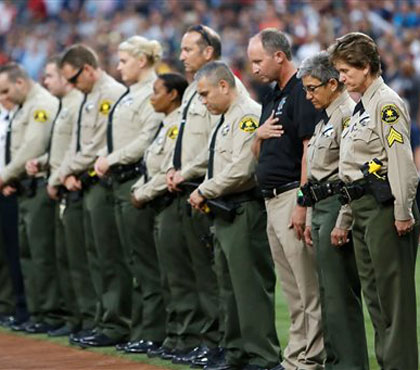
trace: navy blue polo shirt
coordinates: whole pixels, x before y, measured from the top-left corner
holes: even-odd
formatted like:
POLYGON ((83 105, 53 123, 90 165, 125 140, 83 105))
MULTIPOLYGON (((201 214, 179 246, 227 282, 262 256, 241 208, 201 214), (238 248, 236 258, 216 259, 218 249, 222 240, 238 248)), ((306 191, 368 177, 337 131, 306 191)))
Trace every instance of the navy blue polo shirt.
POLYGON ((262 142, 256 173, 259 186, 264 189, 270 189, 281 186, 294 181, 300 181, 301 175, 301 161, 303 153, 303 140, 308 139, 313 135, 314 129, 320 118, 320 114, 316 111, 311 102, 306 99, 306 95, 301 80, 297 78, 295 74, 288 82, 282 91, 277 84, 270 94, 264 99, 261 117, 260 124, 264 124, 273 111, 275 111, 275 116, 279 118, 279 123, 284 127, 284 134, 279 138, 273 138, 267 139, 262 142))

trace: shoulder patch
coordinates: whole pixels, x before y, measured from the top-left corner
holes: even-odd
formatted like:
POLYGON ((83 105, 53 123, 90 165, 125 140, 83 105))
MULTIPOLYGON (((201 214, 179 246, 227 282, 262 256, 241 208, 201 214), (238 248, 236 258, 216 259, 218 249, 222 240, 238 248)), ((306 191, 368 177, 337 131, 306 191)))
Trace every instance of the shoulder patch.
POLYGON ((349 127, 349 125, 351 117, 344 117, 342 120, 342 128, 344 129, 349 127))
POLYGON ((44 110, 36 110, 34 113, 34 117, 35 121, 44 123, 45 122, 48 120, 48 115, 46 111, 44 110))
POLYGON ((239 124, 239 127, 242 131, 251 133, 255 131, 258 127, 259 126, 258 121, 254 118, 256 117, 248 116, 244 116, 246 117, 242 118, 239 124))
POLYGON ((387 140, 389 147, 393 147, 391 146, 395 143, 394 142, 402 143, 400 144, 404 143, 403 137, 402 134, 392 127, 387 137, 387 140))
POLYGON ((384 106, 383 106, 381 110, 381 119, 383 123, 393 125, 391 124, 395 124, 398 120, 400 116, 399 110, 395 104, 388 104, 384 106))
POLYGON ((101 114, 106 115, 110 112, 112 104, 112 102, 108 100, 104 100, 100 102, 99 111, 101 114))
POLYGON ((171 139, 173 140, 177 138, 178 134, 179 131, 177 126, 175 125, 173 126, 168 129, 167 136, 171 139))

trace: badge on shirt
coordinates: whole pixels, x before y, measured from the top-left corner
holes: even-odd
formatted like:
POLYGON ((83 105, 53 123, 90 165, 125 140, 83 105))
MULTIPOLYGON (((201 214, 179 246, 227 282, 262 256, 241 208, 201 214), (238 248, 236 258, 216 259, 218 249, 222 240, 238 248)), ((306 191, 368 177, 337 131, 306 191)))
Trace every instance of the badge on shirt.
POLYGON ((94 105, 93 103, 87 103, 85 107, 86 112, 88 113, 93 109, 94 105))
POLYGON ((351 117, 346 117, 342 119, 342 128, 344 129, 348 127, 349 127, 351 117))
POLYGON ((402 143, 400 144, 404 143, 403 137, 402 134, 392 127, 387 137, 387 140, 389 147, 393 147, 391 146, 395 143, 394 142, 402 143))
POLYGON ((111 110, 112 102, 108 100, 102 100, 99 107, 99 112, 104 115, 108 115, 109 111, 111 110))
POLYGON ((43 123, 47 121, 48 120, 48 116, 46 111, 44 110, 36 110, 34 113, 34 117, 35 121, 43 123))
POLYGON ((282 115, 282 110, 285 103, 286 103, 287 97, 283 97, 280 102, 275 113, 276 116, 278 116, 282 115))
POLYGON ((178 134, 178 130, 179 131, 177 126, 175 126, 177 125, 170 127, 167 134, 168 137, 173 140, 177 138, 178 134))
POLYGON ((381 110, 381 119, 383 123, 392 125, 396 123, 399 119, 400 115, 399 111, 395 104, 388 104, 384 106, 383 106, 381 110))
POLYGON ((221 131, 221 135, 224 136, 226 136, 230 130, 230 126, 228 125, 224 125, 226 126, 222 127, 221 131))
POLYGON ((68 108, 62 108, 60 115, 60 119, 64 120, 65 119, 68 117, 69 113, 69 112, 68 108))
POLYGON ((256 119, 253 117, 249 116, 245 116, 240 122, 239 125, 240 129, 245 132, 251 133, 255 131, 258 127, 258 123, 256 119))

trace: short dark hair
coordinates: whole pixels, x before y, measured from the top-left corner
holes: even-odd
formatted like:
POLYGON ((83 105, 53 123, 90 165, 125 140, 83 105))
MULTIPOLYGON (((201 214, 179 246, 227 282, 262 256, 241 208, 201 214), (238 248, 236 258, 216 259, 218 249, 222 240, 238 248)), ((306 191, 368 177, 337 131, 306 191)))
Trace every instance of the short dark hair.
POLYGON ((157 78, 161 79, 168 92, 171 92, 172 90, 176 90, 178 94, 177 99, 180 103, 182 100, 182 98, 185 91, 188 86, 188 82, 184 76, 178 73, 167 73, 163 74, 159 74, 157 78))
POLYGON ((234 75, 229 67, 226 63, 219 61, 214 61, 206 64, 198 71, 195 78, 199 82, 202 78, 207 77, 213 85, 216 85, 222 80, 226 81, 230 87, 235 87, 236 85, 235 79, 234 75))
POLYGON ((258 33, 257 35, 261 40, 264 50, 274 54, 274 53, 278 51, 282 51, 285 55, 288 60, 292 60, 291 46, 288 39, 284 33, 274 28, 266 28, 258 33))
POLYGON ((349 65, 358 69, 362 69, 369 65, 372 75, 381 75, 381 62, 377 46, 373 39, 364 33, 358 32, 351 32, 337 39, 335 43, 328 49, 332 63, 341 60, 349 65))
POLYGON ((24 80, 29 80, 30 78, 28 74, 22 66, 17 63, 13 62, 6 64, 2 66, 0 66, 0 74, 5 73, 10 81, 14 83, 20 78, 24 80))
POLYGON ((77 69, 81 68, 86 64, 96 69, 99 65, 97 54, 89 47, 85 45, 81 44, 76 44, 66 49, 61 59, 60 64, 60 69, 66 64, 70 65, 77 69))
POLYGON ((62 56, 55 54, 57 55, 54 55, 49 58, 48 59, 46 65, 50 64, 54 64, 57 68, 60 68, 62 56))
POLYGON ((199 47, 203 50, 208 46, 213 47, 213 56, 215 60, 221 57, 222 49, 221 43, 221 39, 218 33, 211 28, 204 25, 200 24, 191 26, 187 29, 186 33, 195 32, 201 36, 198 42, 199 47))

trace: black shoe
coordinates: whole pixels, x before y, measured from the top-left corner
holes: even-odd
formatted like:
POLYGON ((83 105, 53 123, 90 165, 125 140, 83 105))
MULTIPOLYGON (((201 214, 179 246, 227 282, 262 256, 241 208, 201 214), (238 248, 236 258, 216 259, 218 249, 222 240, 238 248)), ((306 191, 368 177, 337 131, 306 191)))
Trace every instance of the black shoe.
POLYGON ((125 341, 119 339, 115 339, 111 338, 104 334, 100 333, 90 336, 81 337, 79 343, 79 345, 86 347, 103 347, 114 346, 125 341))
POLYGON ((98 333, 96 329, 85 329, 75 333, 71 333, 69 336, 69 343, 74 345, 78 345, 80 343, 80 339, 87 336, 92 336, 98 333))
POLYGON ((220 363, 205 366, 203 369, 204 370, 239 370, 239 368, 235 366, 229 364, 225 362, 218 362, 220 363))
POLYGON ((196 347, 183 356, 179 356, 172 359, 172 362, 176 364, 192 364, 195 359, 201 358, 206 356, 210 350, 207 346, 198 346, 200 347, 196 347))
POLYGON ((59 328, 59 326, 55 326, 48 324, 44 322, 40 322, 30 325, 28 325, 25 329, 26 333, 31 334, 42 334, 47 333, 50 331, 51 331, 55 330, 59 328))
POLYGON ((172 351, 172 349, 165 347, 160 347, 156 349, 151 349, 147 351, 147 355, 150 359, 151 358, 161 357, 163 354, 164 353, 172 351))
POLYGON ((225 352, 224 348, 218 347, 209 350, 205 356, 199 357, 192 361, 191 366, 191 368, 202 368, 209 365, 214 366, 214 365, 224 361, 224 358, 225 352))
POLYGON ((0 326, 7 327, 11 326, 9 325, 10 321, 13 316, 8 314, 0 314, 0 326))
POLYGON ((171 359, 172 363, 177 364, 189 364, 192 362, 188 361, 187 361, 183 358, 189 357, 194 350, 200 347, 196 347, 192 348, 188 348, 183 350, 179 350, 177 354, 171 359))
POLYGON ((179 350, 173 349, 172 350, 166 351, 163 352, 160 356, 161 359, 166 360, 172 360, 172 359, 180 354, 179 350))
POLYGON ((248 366, 247 364, 243 370, 285 370, 283 366, 280 364, 272 368, 266 368, 256 365, 248 364, 248 366))
POLYGON ((57 329, 48 331, 48 336, 51 337, 61 337, 70 335, 73 332, 69 329, 67 325, 63 325, 57 329))
POLYGON ((115 350, 120 352, 125 350, 126 346, 130 345, 133 342, 123 342, 125 343, 120 343, 116 345, 115 346, 115 350))
POLYGON ((26 332, 26 328, 29 326, 35 325, 35 324, 29 321, 24 321, 26 322, 15 323, 10 325, 11 330, 18 332, 26 332))
POLYGON ((148 341, 144 340, 142 340, 135 342, 131 342, 130 344, 125 347, 124 351, 127 353, 135 353, 137 354, 148 353, 149 350, 155 350, 161 347, 161 342, 148 341))

